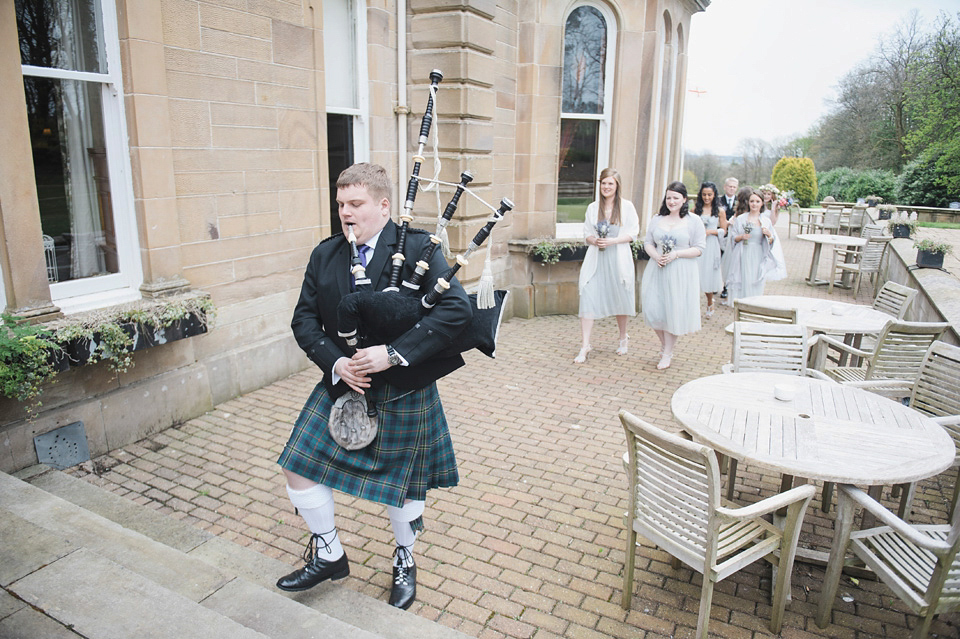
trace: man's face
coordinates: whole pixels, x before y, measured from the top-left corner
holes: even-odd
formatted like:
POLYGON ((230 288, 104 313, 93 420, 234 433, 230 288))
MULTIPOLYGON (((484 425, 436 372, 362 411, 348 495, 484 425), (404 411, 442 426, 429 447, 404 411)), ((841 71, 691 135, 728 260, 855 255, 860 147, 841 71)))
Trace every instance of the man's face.
POLYGON ((390 206, 388 198, 384 198, 378 202, 374 200, 363 185, 351 185, 343 188, 338 188, 336 200, 338 204, 338 211, 344 236, 348 236, 348 226, 352 225, 358 244, 364 244, 385 226, 390 214, 390 206))
POLYGON ((725 194, 729 197, 733 197, 736 193, 738 185, 738 183, 730 182, 726 182, 724 185, 724 190, 725 194))

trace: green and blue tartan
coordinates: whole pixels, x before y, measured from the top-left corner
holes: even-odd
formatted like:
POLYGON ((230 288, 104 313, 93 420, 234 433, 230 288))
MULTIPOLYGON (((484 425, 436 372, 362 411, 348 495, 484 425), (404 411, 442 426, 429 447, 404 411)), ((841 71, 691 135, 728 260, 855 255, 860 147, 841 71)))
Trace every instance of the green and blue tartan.
POLYGON ((278 461, 282 468, 328 487, 371 501, 401 507, 406 499, 424 501, 428 489, 457 486, 459 478, 456 461, 448 428, 436 384, 414 391, 399 389, 387 384, 379 388, 367 390, 367 396, 374 398, 379 412, 378 435, 372 443, 364 449, 348 451, 339 446, 331 437, 328 430, 329 415, 334 401, 321 381, 306 402, 294 426, 290 437, 278 461))

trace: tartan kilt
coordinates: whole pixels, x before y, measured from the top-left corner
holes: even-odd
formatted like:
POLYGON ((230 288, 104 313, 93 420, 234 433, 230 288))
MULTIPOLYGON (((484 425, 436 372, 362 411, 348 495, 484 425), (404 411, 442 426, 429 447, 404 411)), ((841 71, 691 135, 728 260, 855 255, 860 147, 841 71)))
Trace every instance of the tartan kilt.
POLYGON ((295 423, 290 437, 278 461, 282 468, 339 491, 372 501, 402 508, 405 499, 424 501, 428 489, 457 486, 459 478, 456 461, 446 420, 435 383, 417 391, 398 389, 389 384, 365 392, 376 401, 379 416, 377 437, 371 444, 360 450, 348 451, 339 446, 331 437, 328 430, 328 418, 334 402, 322 380, 312 392, 295 423))

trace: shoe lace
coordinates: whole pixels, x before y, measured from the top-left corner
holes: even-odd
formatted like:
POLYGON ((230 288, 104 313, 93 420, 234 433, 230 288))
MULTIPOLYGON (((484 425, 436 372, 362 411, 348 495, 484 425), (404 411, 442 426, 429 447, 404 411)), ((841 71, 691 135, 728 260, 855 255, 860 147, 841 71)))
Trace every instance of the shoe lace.
POLYGON ((325 533, 318 534, 316 533, 312 534, 303 553, 302 558, 305 562, 310 562, 317 558, 321 547, 319 544, 322 543, 322 549, 329 554, 332 552, 330 544, 324 537, 324 535, 332 535, 331 541, 336 537, 337 531, 334 529, 325 533))
POLYGON ((395 583, 398 585, 406 585, 409 578, 410 569, 413 564, 413 557, 409 547, 403 546, 397 546, 393 554, 398 561, 395 583), (410 566, 405 565, 409 562, 410 566))

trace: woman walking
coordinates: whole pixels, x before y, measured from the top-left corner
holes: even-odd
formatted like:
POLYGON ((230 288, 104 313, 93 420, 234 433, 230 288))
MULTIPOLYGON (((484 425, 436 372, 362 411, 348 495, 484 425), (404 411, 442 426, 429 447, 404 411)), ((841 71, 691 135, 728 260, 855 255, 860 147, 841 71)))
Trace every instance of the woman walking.
POLYGON ((700 290, 705 294, 707 303, 706 318, 711 318, 715 311, 714 295, 719 293, 723 288, 723 278, 721 268, 721 241, 725 235, 727 227, 726 212, 720 209, 717 185, 711 182, 703 182, 700 188, 695 206, 694 213, 699 216, 704 225, 706 235, 705 242, 705 247, 701 256, 697 258, 700 277, 700 290))
POLYGON ((619 332, 619 343, 616 353, 621 356, 628 352, 628 340, 627 329, 628 317, 636 314, 634 261, 630 245, 639 234, 639 218, 632 202, 623 199, 620 175, 614 168, 606 168, 600 174, 599 182, 600 198, 589 205, 585 214, 584 233, 588 248, 579 275, 579 310, 582 338, 581 349, 573 362, 582 364, 591 350, 591 337, 594 320, 615 315, 619 332))
POLYGON ((729 228, 733 246, 727 283, 730 300, 759 295, 763 295, 768 272, 776 270, 776 261, 772 254, 771 246, 775 240, 770 219, 763 214, 763 199, 759 192, 748 188, 740 191, 748 197, 742 199, 738 193, 738 212, 744 205, 741 200, 746 200, 747 211, 738 215, 729 228))
POLYGON ((656 333, 661 345, 660 359, 656 367, 662 371, 670 366, 678 336, 700 330, 699 293, 699 271, 696 260, 705 248, 705 229, 701 221, 695 216, 688 215, 687 190, 682 182, 676 181, 669 184, 658 214, 651 219, 643 247, 652 260, 645 268, 642 280, 641 292, 644 320, 656 333))

